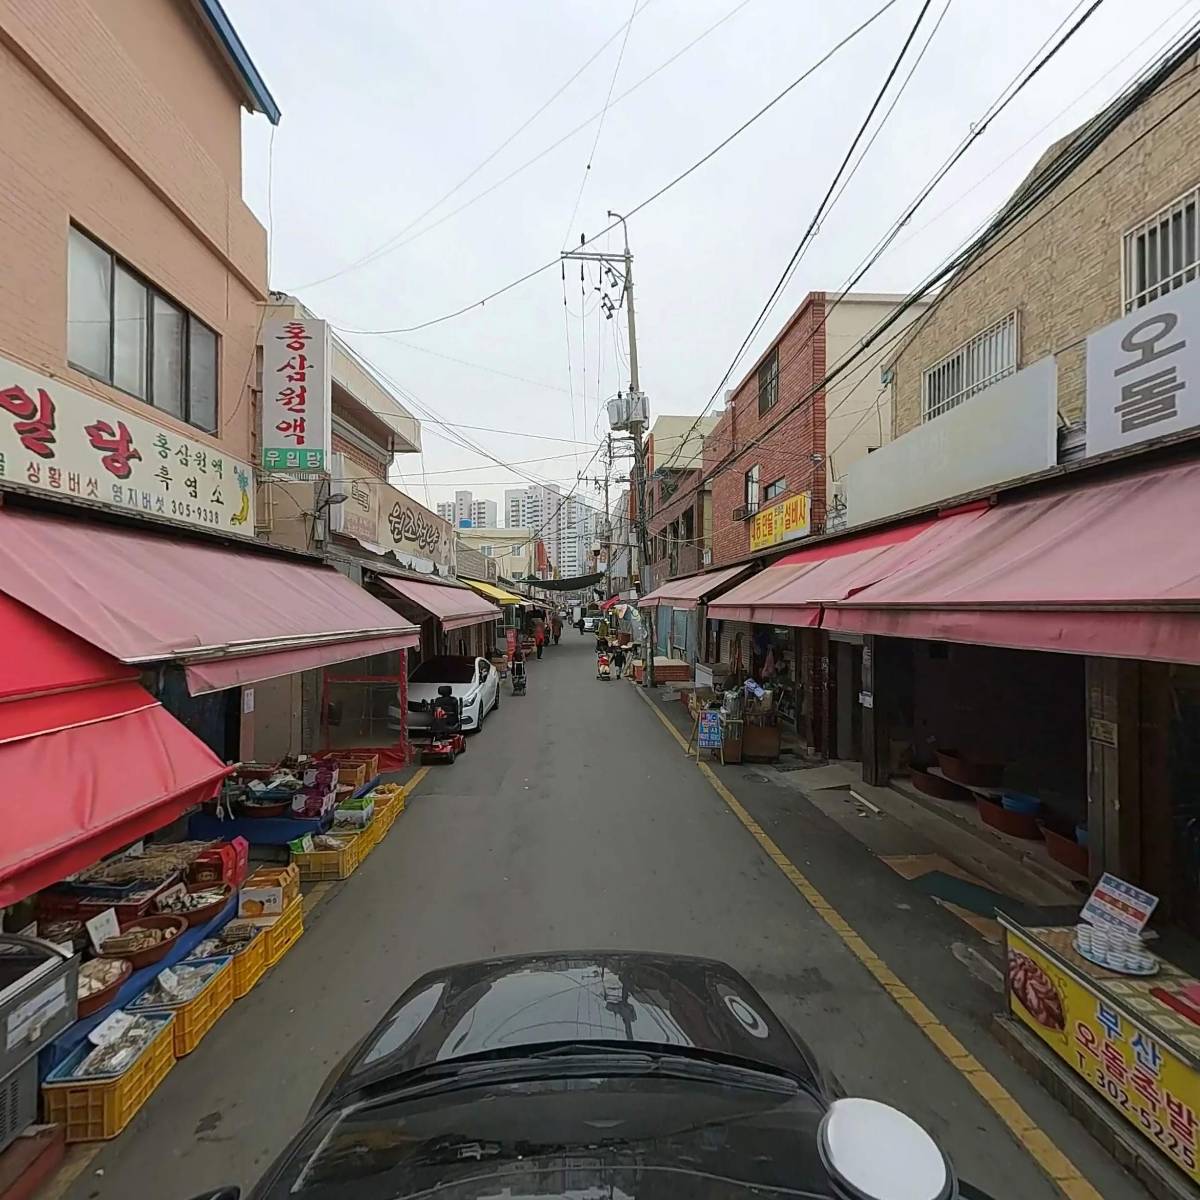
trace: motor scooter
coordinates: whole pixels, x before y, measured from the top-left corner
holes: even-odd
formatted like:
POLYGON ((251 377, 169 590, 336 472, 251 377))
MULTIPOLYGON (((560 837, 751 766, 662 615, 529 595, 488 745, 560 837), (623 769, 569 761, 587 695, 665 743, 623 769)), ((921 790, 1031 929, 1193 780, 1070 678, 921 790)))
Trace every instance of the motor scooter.
POLYGON ((612 670, 610 658, 606 648, 597 652, 596 661, 596 678, 601 679, 608 680, 612 678, 612 670))
POLYGON ((522 696, 526 695, 527 679, 524 661, 514 661, 511 668, 510 674, 513 696, 522 696))
POLYGON ((458 754, 465 753, 467 748, 465 736, 462 731, 460 701, 453 695, 451 685, 443 685, 438 688, 438 698, 431 703, 431 718, 428 730, 428 743, 420 747, 420 759, 423 764, 428 761, 443 761, 452 764, 458 754))

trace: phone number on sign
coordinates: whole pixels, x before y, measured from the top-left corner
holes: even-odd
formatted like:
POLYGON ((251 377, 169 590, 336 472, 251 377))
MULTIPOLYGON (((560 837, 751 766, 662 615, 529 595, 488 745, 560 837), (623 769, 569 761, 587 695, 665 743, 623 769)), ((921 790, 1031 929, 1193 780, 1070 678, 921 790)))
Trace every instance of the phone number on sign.
POLYGON ((172 515, 183 517, 215 525, 222 525, 224 516, 221 509, 203 507, 172 499, 171 504, 172 515))
POLYGON ((1140 1125, 1171 1156, 1191 1170, 1196 1170, 1196 1156, 1194 1147, 1179 1137, 1152 1112, 1132 1102, 1126 1089, 1100 1068, 1096 1068, 1093 1075, 1095 1083, 1116 1106, 1127 1112, 1136 1112, 1140 1125))

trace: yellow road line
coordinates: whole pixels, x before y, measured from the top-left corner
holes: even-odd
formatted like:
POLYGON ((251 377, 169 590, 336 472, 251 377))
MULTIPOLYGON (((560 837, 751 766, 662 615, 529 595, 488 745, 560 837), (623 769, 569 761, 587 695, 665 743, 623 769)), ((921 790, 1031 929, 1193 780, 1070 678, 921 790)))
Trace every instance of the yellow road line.
MULTIPOLYGON (((722 800, 799 893, 952 1066, 959 1072, 1002 1121, 1049 1179, 1068 1200, 1102 1200, 1099 1192, 1038 1126, 998 1080, 982 1066, 949 1029, 930 1010, 871 949, 865 941, 786 856, 706 763, 701 761, 696 764, 722 800)), ((638 693, 681 747, 687 749, 687 741, 640 687, 638 693)))
POLYGON ((421 766, 407 783, 403 785, 405 801, 416 788, 428 773, 432 769, 428 766, 421 766))

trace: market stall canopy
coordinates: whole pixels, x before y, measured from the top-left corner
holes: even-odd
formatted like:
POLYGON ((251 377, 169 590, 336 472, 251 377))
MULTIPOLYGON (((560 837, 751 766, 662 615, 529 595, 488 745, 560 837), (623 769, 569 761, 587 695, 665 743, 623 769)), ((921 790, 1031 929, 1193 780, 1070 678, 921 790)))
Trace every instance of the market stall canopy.
POLYGON ((708 606, 709 618, 794 627, 815 627, 820 624, 823 606, 845 598, 887 576, 933 546, 941 544, 963 522, 976 518, 982 510, 959 513, 942 519, 932 518, 821 543, 790 554, 733 588, 708 606))
POLYGON ((0 595, 0 636, 10 651, 0 671, 0 771, 7 793, 22 800, 5 806, 5 835, 0 841, 0 909, 60 880, 113 851, 165 825, 192 806, 214 796, 229 768, 136 682, 136 675, 126 667, 5 595, 0 595), (45 667, 39 682, 37 672, 38 654, 45 667))
POLYGON ((750 569, 747 565, 743 564, 703 574, 674 579, 639 600, 638 607, 643 608, 665 605, 679 609, 694 609, 704 600, 750 569))
POLYGON ((394 592, 434 616, 446 631, 501 619, 501 611, 494 605, 483 600, 469 588, 444 585, 379 574, 377 579, 394 592))
POLYGON ((460 577, 460 581, 483 596, 503 606, 520 605, 524 603, 521 597, 507 591, 495 585, 486 582, 460 577))
POLYGON ((956 527, 955 534, 875 584, 827 608, 822 624, 833 629, 902 637, 975 643, 1027 649, 1200 664, 1200 523, 1193 519, 1200 490, 1200 465, 1187 463, 1055 490, 1005 502, 956 527))
POLYGON ((600 612, 607 612, 615 606, 620 603, 620 595, 615 595, 610 597, 600 604, 600 612))
POLYGON ((0 509, 0 591, 122 662, 135 665, 174 659, 186 665, 189 690, 195 695, 419 644, 419 630, 334 569, 204 542, 186 541, 145 530, 101 525, 63 517, 0 509))

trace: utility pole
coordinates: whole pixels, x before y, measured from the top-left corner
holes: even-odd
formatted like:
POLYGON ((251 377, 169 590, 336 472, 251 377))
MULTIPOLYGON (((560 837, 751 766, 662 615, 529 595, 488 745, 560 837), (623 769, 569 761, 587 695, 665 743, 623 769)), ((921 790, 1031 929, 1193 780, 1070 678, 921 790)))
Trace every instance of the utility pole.
POLYGON ((609 493, 611 470, 613 462, 613 452, 612 437, 611 432, 606 437, 606 448, 604 482, 604 514, 603 539, 605 547, 606 560, 605 575, 605 596, 606 600, 612 596, 611 579, 612 552, 611 548, 612 534, 612 525, 609 493))
MULTIPOLYGON (((628 427, 633 445, 634 463, 632 474, 637 510, 637 542, 639 553, 639 591, 644 590, 646 564, 649 560, 645 448, 643 442, 643 400, 641 396, 638 364, 632 259, 626 221, 622 215, 610 210, 607 217, 620 220, 624 234, 622 298, 626 306, 630 369, 629 393, 631 418, 628 427)), ((654 687, 654 630, 643 614, 643 684, 648 689, 654 687)), ((561 258, 594 260, 611 267, 612 255, 580 251, 562 252, 561 258)))

